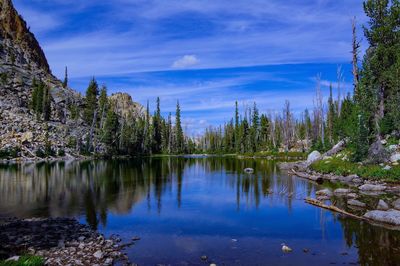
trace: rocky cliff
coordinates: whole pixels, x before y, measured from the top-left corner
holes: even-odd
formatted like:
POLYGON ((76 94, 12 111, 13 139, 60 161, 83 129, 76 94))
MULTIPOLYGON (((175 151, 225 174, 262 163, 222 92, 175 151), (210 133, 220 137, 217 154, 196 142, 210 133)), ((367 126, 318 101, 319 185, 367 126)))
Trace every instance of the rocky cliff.
MULTIPOLYGON (((50 143, 55 152, 60 151, 74 157, 78 154, 78 143, 85 142, 90 131, 89 125, 85 124, 78 113, 77 117, 72 114, 71 105, 81 111, 84 106, 84 100, 81 95, 71 88, 63 87, 62 82, 52 75, 50 68, 44 53, 34 35, 29 29, 27 24, 14 8, 11 0, 0 0, 0 124, 0 158, 3 151, 17 150, 18 156, 23 157, 35 157, 38 149, 44 149, 45 145, 50 143), (51 120, 45 122, 37 118, 30 106, 34 80, 42 82, 48 86, 51 97, 51 120)), ((124 115, 128 112, 133 112, 137 106, 140 110, 140 105, 133 103, 131 98, 127 99, 125 95, 124 101, 120 103, 120 97, 114 97, 120 113, 124 115), (130 107, 129 111, 124 109, 130 107)))

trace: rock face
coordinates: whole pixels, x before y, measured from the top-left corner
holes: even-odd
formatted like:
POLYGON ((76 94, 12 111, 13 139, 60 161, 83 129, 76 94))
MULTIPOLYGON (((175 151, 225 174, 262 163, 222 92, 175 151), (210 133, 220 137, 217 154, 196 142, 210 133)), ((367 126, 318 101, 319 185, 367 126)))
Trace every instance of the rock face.
POLYGON ((310 164, 311 164, 321 159, 322 157, 322 156, 318 151, 314 151, 308 155, 307 159, 307 163, 310 164))
POLYGON ((129 94, 125 93, 114 93, 116 94, 112 94, 109 98, 111 103, 114 107, 115 111, 120 117, 125 119, 129 119, 133 117, 137 117, 141 116, 142 118, 145 114, 145 111, 142 105, 138 104, 140 103, 133 102, 132 98, 129 94))
POLYGON ((19 47, 25 52, 19 56, 15 58, 19 64, 28 63, 35 63, 37 68, 42 69, 48 73, 50 73, 50 68, 44 53, 35 37, 27 28, 26 22, 22 18, 17 12, 13 6, 11 0, 0 0, 0 30, 2 35, 3 40, 18 41, 19 47))
POLYGON ((365 214, 364 217, 366 217, 368 219, 379 222, 397 226, 400 226, 400 211, 396 210, 380 211, 382 210, 373 210, 375 211, 370 211, 365 214))
MULTIPOLYGON (((11 0, 0 0, 0 138, 0 154, 4 151, 17 151, 12 157, 34 157, 39 150, 43 150, 49 142, 55 154, 60 153, 75 157, 79 155, 79 143, 85 143, 91 127, 83 121, 80 114, 72 115, 72 108, 83 111, 84 105, 84 100, 80 94, 68 87, 63 87, 62 82, 52 75, 50 68, 44 53, 34 35, 29 29, 26 23, 13 6, 11 0), (43 82, 48 86, 51 97, 51 116, 50 121, 44 122, 34 114, 29 105, 32 98, 32 84, 34 80, 43 82)), ((128 94, 118 94, 111 97, 117 111, 121 118, 134 117, 143 113, 143 107, 139 103, 134 103, 128 94)))

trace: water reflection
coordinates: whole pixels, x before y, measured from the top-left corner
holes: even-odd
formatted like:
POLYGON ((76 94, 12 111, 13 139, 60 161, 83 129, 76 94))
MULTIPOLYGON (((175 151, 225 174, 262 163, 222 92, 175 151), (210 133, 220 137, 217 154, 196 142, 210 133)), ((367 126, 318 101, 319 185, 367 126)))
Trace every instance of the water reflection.
POLYGON ((225 176, 225 172, 232 173, 229 178, 223 179, 227 188, 236 191, 237 210, 240 210, 241 203, 259 206, 261 198, 269 197, 275 190, 282 200, 286 200, 287 207, 291 208, 293 198, 312 194, 313 187, 311 184, 303 181, 296 182, 294 178, 277 178, 277 168, 271 161, 237 160, 230 158, 204 158, 200 159, 192 158, 165 157, 131 160, 64 162, 12 165, 2 165, 0 169, 0 210, 2 215, 21 217, 42 216, 58 217, 63 216, 76 216, 84 213, 89 224, 96 228, 99 222, 106 226, 108 212, 119 214, 129 213, 136 203, 146 199, 149 208, 151 208, 150 200, 156 200, 158 212, 162 211, 162 196, 166 193, 176 189, 176 205, 180 207, 182 199, 182 186, 185 170, 190 174, 202 174, 205 179, 210 178, 206 173, 219 173, 225 176), (247 167, 257 169, 253 175, 245 174, 242 170, 247 167))
MULTIPOLYGON (((162 157, 156 158, 105 161, 63 162, 13 165, 0 165, 0 216, 35 217, 83 216, 93 228, 107 228, 110 217, 122 217, 126 215, 135 215, 143 220, 143 226, 161 226, 164 234, 176 234, 175 229, 182 233, 198 232, 211 236, 224 232, 252 238, 252 245, 266 245, 272 240, 267 238, 293 238, 306 243, 311 246, 326 240, 331 231, 335 232, 333 239, 342 239, 349 251, 356 250, 359 254, 354 258, 349 255, 349 260, 365 265, 397 265, 400 261, 400 232, 379 228, 356 220, 346 219, 304 204, 303 199, 314 194, 318 188, 310 182, 281 174, 274 163, 268 160, 240 159, 225 157, 199 158, 162 157), (148 213, 155 212, 164 219, 170 213, 177 214, 177 210, 186 217, 183 222, 177 218, 168 218, 174 224, 179 224, 178 230, 171 225, 167 231, 165 219, 155 225, 152 217, 146 218, 142 208, 146 209, 148 213), (196 220, 196 215, 203 215, 209 211, 212 219, 233 222, 228 226, 223 222, 224 229, 204 225, 196 220), (248 175, 242 170, 249 167, 255 169, 254 174, 248 175), (251 230, 244 227, 243 223, 252 224, 251 230), (301 231, 295 226, 301 226, 301 231)), ((266 250, 259 254, 260 258, 272 255, 266 250)), ((334 262, 338 259, 337 254, 328 258, 334 262)), ((118 226, 119 220, 111 228, 118 226)), ((172 250, 178 255, 179 251, 172 250)), ((228 250, 218 252, 232 252, 228 250)))

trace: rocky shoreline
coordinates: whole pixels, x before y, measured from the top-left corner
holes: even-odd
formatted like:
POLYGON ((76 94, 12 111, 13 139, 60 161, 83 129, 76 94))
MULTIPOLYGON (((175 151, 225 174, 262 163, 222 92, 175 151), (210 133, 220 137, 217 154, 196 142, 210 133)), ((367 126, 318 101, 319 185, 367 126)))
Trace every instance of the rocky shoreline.
POLYGON ((400 186, 395 184, 365 179, 353 174, 346 176, 340 176, 333 174, 323 174, 309 169, 307 162, 296 162, 294 163, 283 163, 279 164, 279 168, 286 171, 291 175, 306 179, 319 184, 331 184, 333 188, 329 187, 320 190, 316 192, 316 199, 311 199, 319 201, 322 208, 331 206, 345 212, 353 214, 373 224, 392 228, 400 231, 400 186), (330 203, 330 205, 325 205, 325 203, 330 203))
POLYGON ((107 239, 101 234, 87 226, 79 223, 76 219, 68 218, 51 218, 43 219, 39 218, 29 219, 4 218, 0 220, 0 258, 7 260, 18 260, 20 255, 31 255, 43 257, 45 261, 45 265, 113 265, 117 263, 120 265, 134 265, 129 262, 128 258, 123 252, 123 248, 135 244, 132 242, 123 244, 118 236, 112 236, 107 239))

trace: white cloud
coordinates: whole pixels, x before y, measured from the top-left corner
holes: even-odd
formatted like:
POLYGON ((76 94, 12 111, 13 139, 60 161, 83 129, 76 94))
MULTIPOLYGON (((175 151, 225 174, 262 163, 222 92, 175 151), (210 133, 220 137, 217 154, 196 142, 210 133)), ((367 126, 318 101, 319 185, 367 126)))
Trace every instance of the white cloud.
POLYGON ((171 67, 173 68, 177 68, 182 69, 191 67, 198 64, 199 62, 198 58, 194 55, 184 55, 184 56, 180 58, 173 63, 171 67))

